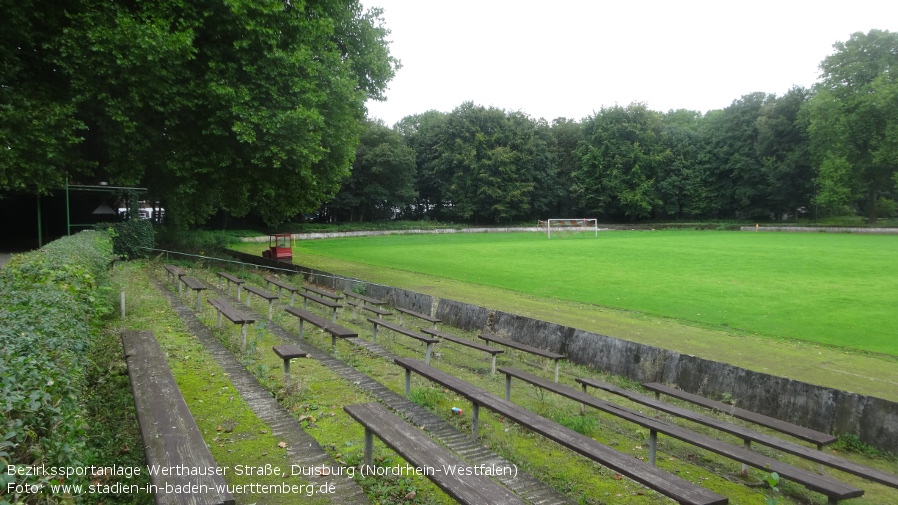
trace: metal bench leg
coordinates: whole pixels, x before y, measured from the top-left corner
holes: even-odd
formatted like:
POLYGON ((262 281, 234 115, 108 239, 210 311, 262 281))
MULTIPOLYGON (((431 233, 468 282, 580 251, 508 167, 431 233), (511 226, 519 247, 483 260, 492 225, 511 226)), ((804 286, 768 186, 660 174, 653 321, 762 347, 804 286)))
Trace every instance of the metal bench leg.
POLYGON ((283 364, 284 370, 285 380, 289 379, 290 373, 290 358, 284 358, 284 366, 283 364))
POLYGON ((656 466, 656 461, 657 439, 657 430, 650 430, 649 447, 649 462, 651 466, 656 466))
POLYGON ((247 332, 246 327, 246 323, 242 323, 241 328, 242 341, 241 344, 241 352, 245 354, 246 348, 247 332))
POLYGON ((373 329, 373 343, 375 343, 376 345, 377 339, 377 334, 378 326, 375 322, 373 329))
POLYGON ((295 295, 295 291, 291 291, 290 304, 291 307, 295 306, 294 305, 295 295))
POLYGON ((237 296, 238 302, 241 301, 242 289, 242 284, 237 284, 237 296))
POLYGON ((179 296, 182 292, 182 281, 181 276, 178 276, 178 288, 179 296))
POLYGON ((505 381, 505 397, 506 401, 510 401, 511 383, 512 378, 510 374, 506 374, 505 381))
POLYGON ((245 301, 246 305, 251 308, 251 292, 248 291, 247 293, 247 297, 245 301))
POLYGON ((555 363, 555 369, 554 382, 557 383, 559 382, 559 368, 560 362, 556 358, 555 363))
MULTIPOLYGON (((583 415, 585 414, 585 410, 586 404, 581 402, 580 407, 580 414, 583 415)), ((587 392, 587 385, 583 382, 582 387, 583 393, 586 394, 587 392)))
POLYGON ((336 323, 337 317, 337 308, 335 307, 333 308, 332 317, 332 322, 335 323, 336 323))
POLYGON ((219 276, 218 279, 217 289, 220 291, 221 290, 221 286, 222 278, 223 277, 219 276))
POLYGON ((472 433, 475 440, 478 436, 479 412, 479 404, 472 402, 472 433))
POLYGON ((271 321, 272 319, 272 312, 273 300, 269 300, 268 315, 268 320, 271 321))
POLYGON ((336 343, 336 336, 334 335, 332 335, 332 353, 336 354, 335 353, 336 343))
MULTIPOLYGON (((748 450, 750 450, 751 444, 751 440, 749 439, 744 439, 743 444, 744 448, 748 450)), ((747 474, 749 467, 744 463, 743 462, 741 470, 743 474, 747 474)))
POLYGON ((365 466, 369 468, 372 466, 373 454, 373 434, 371 430, 366 426, 364 436, 364 462, 365 466))
POLYGON ((432 346, 434 344, 428 343, 426 345, 426 354, 425 363, 429 365, 431 356, 432 346))
POLYGON ((496 364, 497 358, 496 354, 492 354, 491 357, 491 374, 495 374, 496 372, 496 364))
POLYGON ((406 396, 408 396, 410 392, 410 387, 411 371, 410 369, 406 369, 405 376, 405 392, 406 396))
POLYGON ((301 341, 302 340, 304 339, 303 330, 304 320, 300 318, 299 321, 299 328, 298 337, 301 341))
POLYGON ((197 312, 202 312, 201 301, 201 296, 202 292, 201 290, 197 290, 197 312))
POLYGON ((217 324, 218 328, 221 328, 222 326, 222 315, 221 311, 218 311, 217 314, 217 324))

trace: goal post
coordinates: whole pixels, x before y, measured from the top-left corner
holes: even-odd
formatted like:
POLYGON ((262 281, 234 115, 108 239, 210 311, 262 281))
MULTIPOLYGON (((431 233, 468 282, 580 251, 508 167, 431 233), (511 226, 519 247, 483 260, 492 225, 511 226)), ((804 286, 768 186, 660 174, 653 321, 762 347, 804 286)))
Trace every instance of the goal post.
POLYGON ((551 218, 545 221, 541 220, 538 221, 538 228, 544 230, 548 239, 552 239, 553 233, 556 237, 563 236, 569 236, 574 233, 592 232, 596 238, 598 235, 598 220, 594 218, 562 219, 551 218))

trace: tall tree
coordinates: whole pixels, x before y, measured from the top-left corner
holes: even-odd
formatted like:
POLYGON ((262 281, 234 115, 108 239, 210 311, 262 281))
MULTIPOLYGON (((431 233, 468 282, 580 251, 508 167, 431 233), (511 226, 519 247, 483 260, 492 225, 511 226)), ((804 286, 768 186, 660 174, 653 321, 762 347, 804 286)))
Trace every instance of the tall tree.
MULTIPOLYGON (((79 137, 77 161, 92 165, 97 176, 121 184, 145 184, 164 204, 168 214, 184 225, 200 223, 220 209, 236 217, 253 213, 271 225, 314 208, 337 190, 354 157, 367 98, 379 98, 399 63, 389 55, 379 10, 364 11, 358 1, 320 0, 299 3, 276 0, 236 0, 222 3, 199 0, 170 0, 163 2, 101 2, 94 0, 74 0, 63 7, 38 5, 23 14, 30 21, 32 40, 41 41, 52 71, 69 91, 65 105, 79 137), (42 18, 65 13, 57 28, 44 26, 42 18), (55 28, 54 37, 43 33, 55 28)), ((25 94, 28 81, 8 91, 14 96, 25 94)), ((27 78, 38 71, 18 72, 27 78)))
POLYGON ((894 202, 898 169, 898 78, 894 75, 898 64, 898 33, 879 30, 872 30, 866 34, 860 32, 852 34, 848 41, 834 44, 835 52, 821 62, 822 80, 815 89, 816 93, 809 103, 809 130, 811 151, 818 166, 816 203, 835 209, 855 206, 865 207, 869 220, 875 221, 882 203, 894 202))
POLYGON ((668 161, 660 167, 657 186, 660 203, 661 215, 671 216, 677 219, 683 216, 705 216, 709 208, 708 188, 710 184, 706 165, 702 164, 703 154, 700 128, 703 117, 700 112, 683 109, 669 111, 661 117, 666 129, 665 143, 670 153, 668 161))
POLYGON ((650 216, 660 201, 656 184, 656 178, 662 166, 669 161, 670 152, 664 142, 665 130, 659 114, 648 109, 645 104, 633 103, 626 107, 616 106, 602 109, 584 122, 584 139, 577 151, 581 166, 572 174, 575 182, 573 195, 582 211, 588 214, 603 214, 618 218, 627 217, 632 220, 650 216))
POLYGON ((365 131, 361 136, 351 174, 343 183, 337 195, 327 206, 332 218, 339 221, 368 220, 380 220, 392 218, 397 211, 411 204, 417 195, 415 188, 415 178, 416 174, 415 153, 405 142, 401 135, 378 121, 367 121, 365 131))
POLYGON ((811 204, 814 190, 813 186, 814 170, 808 154, 808 145, 806 115, 801 113, 810 96, 810 91, 801 87, 794 87, 784 95, 768 102, 762 107, 761 114, 757 121, 757 130, 756 153, 761 162, 766 181, 766 194, 771 210, 778 216, 790 215, 799 217, 811 204))

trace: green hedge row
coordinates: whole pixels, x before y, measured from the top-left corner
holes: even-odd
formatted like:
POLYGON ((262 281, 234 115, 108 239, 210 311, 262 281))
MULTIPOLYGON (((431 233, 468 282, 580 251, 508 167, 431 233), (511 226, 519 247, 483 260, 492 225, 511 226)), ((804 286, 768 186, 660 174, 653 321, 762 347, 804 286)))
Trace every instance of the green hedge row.
MULTIPOLYGON (((85 424, 81 397, 88 363, 87 351, 103 316, 112 310, 111 298, 103 292, 108 289, 108 270, 112 257, 112 242, 109 232, 85 231, 53 242, 39 250, 15 256, 0 273, 0 404, 3 410, 0 425, 0 465, 6 470, 8 465, 41 465, 72 468, 82 466, 85 460, 85 424)), ((6 491, 8 482, 43 484, 62 481, 57 477, 11 477, 4 471, 0 476, 1 488, 6 491)), ((78 479, 65 479, 69 484, 78 479)))

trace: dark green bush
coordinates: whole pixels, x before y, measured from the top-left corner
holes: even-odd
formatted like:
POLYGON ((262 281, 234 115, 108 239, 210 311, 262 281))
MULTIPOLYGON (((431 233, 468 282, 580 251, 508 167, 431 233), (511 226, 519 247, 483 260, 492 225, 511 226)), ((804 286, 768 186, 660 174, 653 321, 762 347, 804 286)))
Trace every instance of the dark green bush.
MULTIPOLYGON (((108 232, 86 231, 54 242, 37 251, 15 256, 0 273, 0 375, 0 404, 2 411, 0 422, 0 465, 42 465, 57 467, 79 467, 85 460, 85 427, 81 398, 88 359, 87 351, 101 317, 111 311, 109 299, 103 292, 108 281, 107 269, 112 257, 111 241, 108 232)), ((61 480, 57 477, 44 476, 23 477, 14 477, 18 483, 41 484, 61 480)), ((4 490, 13 477, 0 473, 0 484, 4 490)), ((12 502, 38 500, 39 496, 13 497, 12 502)))
POLYGON ((148 249, 154 248, 155 242, 154 230, 151 221, 144 219, 129 219, 129 220, 117 223, 111 226, 113 234, 113 251, 115 255, 129 259, 139 258, 148 256, 150 252, 148 249))

